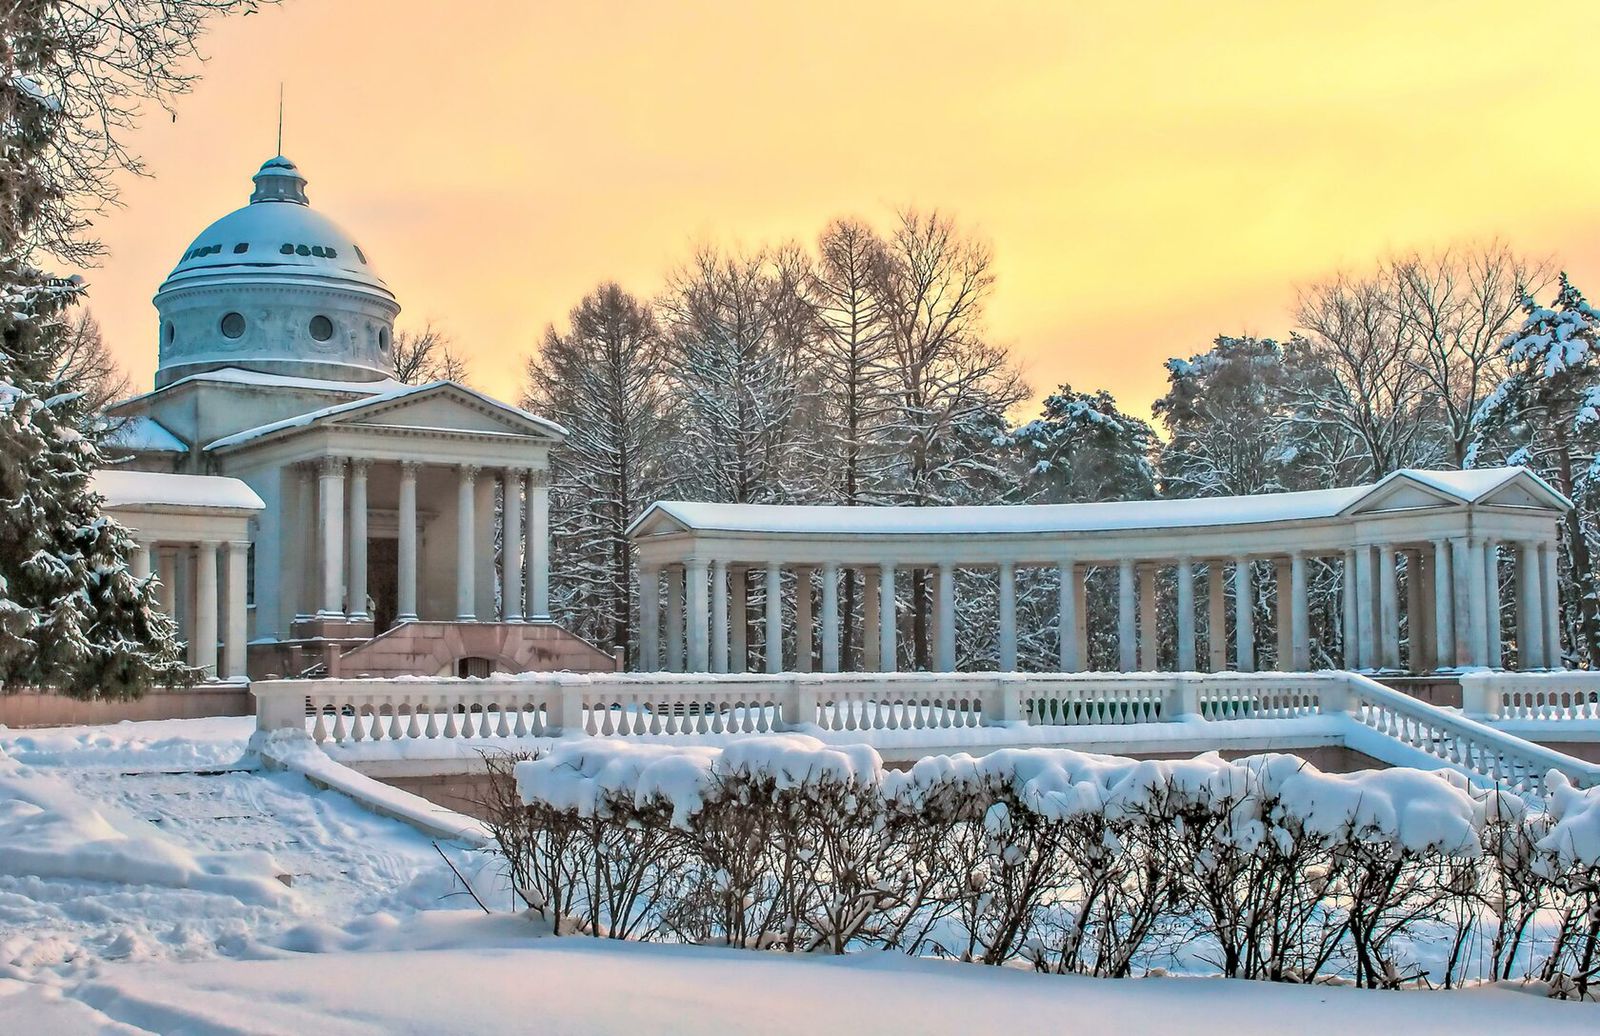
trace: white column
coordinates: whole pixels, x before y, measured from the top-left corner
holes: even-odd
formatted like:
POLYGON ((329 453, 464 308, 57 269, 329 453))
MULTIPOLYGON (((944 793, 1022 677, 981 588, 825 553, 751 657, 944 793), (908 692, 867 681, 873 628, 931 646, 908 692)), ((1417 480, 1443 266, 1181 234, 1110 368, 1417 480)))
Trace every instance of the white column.
POLYGON ((219 544, 215 542, 200 542, 195 551, 195 611, 193 652, 196 666, 209 678, 217 677, 218 619, 219 601, 217 564, 219 544))
POLYGON ((1015 568, 1013 562, 1001 562, 998 567, 998 620, 999 628, 998 651, 998 667, 1001 672, 1014 672, 1017 668, 1018 640, 1016 616, 1015 568))
POLYGON ((639 667, 640 672, 656 672, 660 667, 660 601, 659 570, 654 566, 639 565, 639 612, 640 616, 639 667))
POLYGON ((1400 669, 1399 638, 1399 611, 1396 555, 1392 545, 1385 544, 1380 546, 1378 552, 1381 635, 1379 640, 1382 653, 1380 663, 1383 668, 1393 670, 1400 669))
POLYGON ((234 541, 227 544, 226 565, 226 623, 224 636, 222 676, 231 680, 241 680, 247 677, 248 607, 247 593, 249 541, 234 541))
POLYGON ((400 466, 400 476, 398 500, 397 584, 397 616, 400 621, 414 620, 418 617, 417 566, 418 530, 417 501, 417 478, 419 465, 412 461, 403 461, 400 466))
POLYGON ((813 652, 814 648, 813 627, 813 568, 809 566, 796 567, 795 626, 795 672, 808 673, 813 672, 813 652))
POLYGON ((344 619, 344 497, 345 459, 336 457, 324 457, 319 475, 320 533, 322 568, 322 603, 317 615, 321 618, 344 619))
POLYGON ((549 600, 549 471, 535 469, 528 474, 528 497, 526 515, 526 573, 528 604, 525 616, 528 621, 548 621, 550 617, 549 600))
POLYGON ((1559 607, 1559 592, 1557 546, 1555 541, 1540 543, 1539 551, 1541 576, 1540 582, 1545 626, 1544 644, 1546 655, 1546 667, 1552 669, 1562 668, 1564 664, 1561 641, 1561 627, 1559 607))
POLYGON ((1485 599, 1485 631, 1486 665, 1496 668, 1503 666, 1503 637, 1499 571, 1499 551, 1497 541, 1485 538, 1482 546, 1483 556, 1485 599))
POLYGON ((1307 560, 1303 552, 1296 551, 1291 556, 1290 570, 1292 667, 1295 671, 1304 672, 1309 671, 1311 667, 1309 616, 1309 599, 1307 569, 1307 560))
POLYGON ((729 669, 728 602, 728 564, 722 560, 715 560, 710 566, 711 593, 710 670, 714 673, 727 673, 729 669))
POLYGON ((949 562, 940 564, 938 571, 936 611, 937 615, 937 646, 934 669, 941 672, 952 672, 956 670, 956 625, 954 604, 955 594, 955 579, 954 566, 949 562))
POLYGON ((1280 558, 1273 561, 1274 579, 1275 631, 1277 650, 1276 666, 1279 671, 1289 671, 1293 669, 1293 636, 1291 563, 1285 559, 1280 558))
POLYGON ((1453 666, 1457 664, 1457 655, 1454 615, 1454 595, 1450 541, 1443 539, 1432 540, 1432 569, 1434 609, 1434 637, 1435 641, 1434 664, 1436 668, 1453 666))
POLYGON ((1345 669, 1355 669, 1360 667, 1359 614, 1359 584, 1356 567, 1356 550, 1347 548, 1343 554, 1341 573, 1342 637, 1342 664, 1345 669))
POLYGON ((1436 564, 1430 546, 1416 550, 1417 566, 1417 579, 1420 589, 1419 616, 1422 646, 1414 665, 1420 667, 1420 671, 1430 671, 1439 665, 1438 658, 1436 580, 1434 569, 1436 564))
POLYGON ((895 575, 895 564, 886 562, 879 566, 878 575, 879 670, 883 672, 895 672, 897 668, 895 575))
POLYGON ((1518 638, 1519 668, 1526 670, 1543 667, 1545 661, 1543 617, 1541 613, 1542 601, 1537 543, 1525 540, 1516 545, 1517 632, 1518 638))
POLYGON ((730 627, 730 668, 732 672, 743 673, 749 671, 748 628, 748 609, 749 597, 748 574, 745 568, 730 565, 731 588, 730 627))
POLYGON ((1062 673, 1079 672, 1083 667, 1077 634, 1078 618, 1078 584, 1081 579, 1078 568, 1071 558, 1058 562, 1058 667, 1062 673))
POLYGON ((840 671, 839 571, 836 563, 828 562, 822 567, 821 608, 821 663, 823 672, 832 673, 840 671))
POLYGON ((1403 556, 1405 563, 1406 585, 1405 589, 1406 659, 1405 664, 1407 669, 1413 672, 1425 671, 1426 666, 1422 661, 1425 652, 1426 634, 1423 601, 1423 580, 1421 576, 1421 551, 1404 551, 1403 556))
POLYGON ((1207 669, 1211 672, 1219 672, 1227 670, 1226 607, 1224 565, 1220 560, 1211 560, 1207 565, 1208 619, 1208 648, 1207 669))
POLYGON ((349 576, 346 607, 347 616, 354 621, 369 621, 371 617, 368 608, 368 474, 370 463, 367 459, 353 459, 350 464, 351 471, 349 517, 349 576))
POLYGON ((476 558, 474 533, 476 526, 475 506, 477 467, 472 465, 461 465, 458 469, 456 585, 457 599, 456 619, 460 621, 471 621, 475 619, 475 570, 476 558))
POLYGON ((685 577, 682 566, 672 566, 667 571, 666 617, 667 625, 666 648, 666 670, 673 672, 684 672, 684 613, 685 577))
POLYGON ((769 562, 766 567, 764 586, 766 598, 765 605, 765 669, 768 674, 783 673, 782 600, 782 572, 780 563, 769 562))
POLYGON ((1252 586, 1252 562, 1247 558, 1237 558, 1235 562, 1234 572, 1235 606, 1236 667, 1239 672, 1255 672, 1254 619, 1254 596, 1252 586))
POLYGON ((1153 672, 1159 668, 1158 650, 1159 646, 1158 613, 1156 587, 1157 564, 1147 563, 1139 566, 1138 572, 1139 594, 1138 623, 1139 667, 1142 671, 1153 672))
POLYGON ((1377 646, 1377 622, 1372 605, 1375 576, 1373 561, 1373 547, 1363 544, 1356 548, 1356 569, 1355 606, 1357 614, 1357 636, 1358 650, 1356 667, 1360 669, 1376 669, 1379 665, 1377 646))
POLYGON ((1138 670, 1138 644, 1137 640, 1134 561, 1124 558, 1119 564, 1118 573, 1118 633, 1119 667, 1124 673, 1138 670))
POLYGON ((508 622, 521 622, 524 616, 523 599, 523 576, 525 563, 522 541, 525 530, 523 517, 524 473, 521 469, 507 468, 503 474, 502 560, 502 608, 504 620, 508 622))
POLYGON ((691 558, 685 564, 686 613, 687 631, 687 671, 694 673, 705 673, 709 668, 708 647, 708 563, 705 559, 691 558))
POLYGON ((1176 627, 1176 669, 1181 672, 1197 671, 1196 621, 1193 565, 1191 559, 1184 557, 1177 560, 1176 601, 1177 618, 1176 627))
POLYGON ((165 614, 176 622, 177 588, 177 556, 174 548, 167 546, 159 546, 156 550, 157 577, 160 584, 157 597, 157 606, 165 614))
POLYGON ((151 575, 151 545, 136 540, 132 545, 129 558, 130 572, 135 580, 142 582, 151 575))
POLYGON ((878 568, 866 567, 861 570, 862 580, 862 671, 875 672, 881 670, 880 655, 881 639, 879 635, 879 614, 880 596, 878 568))
POLYGON ((1087 566, 1075 565, 1073 577, 1076 618, 1075 633, 1080 672, 1090 669, 1090 658, 1088 638, 1087 566))
POLYGON ((296 559, 290 559, 290 564, 298 563, 298 575, 294 613, 296 619, 308 620, 316 614, 322 585, 321 570, 319 562, 322 533, 320 526, 317 493, 318 473, 310 463, 299 467, 299 495, 298 506, 301 555, 296 559))
POLYGON ((1482 666, 1487 653, 1484 642, 1485 621, 1484 594, 1482 583, 1483 568, 1477 544, 1464 537, 1452 539, 1452 568, 1455 578, 1457 633, 1457 664, 1465 666, 1482 666))

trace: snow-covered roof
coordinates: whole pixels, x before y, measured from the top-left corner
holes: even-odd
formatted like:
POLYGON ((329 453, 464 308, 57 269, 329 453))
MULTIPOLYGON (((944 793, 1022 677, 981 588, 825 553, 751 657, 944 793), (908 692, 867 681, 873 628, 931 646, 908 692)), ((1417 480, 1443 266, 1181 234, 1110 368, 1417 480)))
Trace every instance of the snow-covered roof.
POLYGON ((251 510, 260 511, 266 505, 244 481, 230 477, 103 468, 92 476, 92 489, 103 497, 110 508, 152 506, 251 510))
POLYGON ((154 419, 146 415, 136 415, 125 419, 116 420, 106 439, 108 445, 117 448, 141 452, 187 453, 189 448, 186 443, 154 419))
POLYGON ((414 386, 405 385, 361 399, 345 402, 232 434, 212 442, 205 447, 207 452, 225 450, 294 430, 319 424, 366 409, 421 395, 452 390, 468 396, 487 406, 536 425, 543 431, 557 437, 566 437, 566 430, 554 422, 519 409, 462 384, 445 379, 414 386))
POLYGON ((195 373, 176 380, 160 388, 121 400, 112 405, 112 409, 120 409, 185 385, 199 382, 253 386, 287 388, 367 396, 391 392, 407 386, 403 383, 391 378, 364 381, 332 380, 283 375, 232 367, 195 373))
POLYGON ((851 507, 832 505, 772 505, 663 501, 652 504, 629 528, 630 536, 660 514, 691 531, 770 534, 871 535, 953 535, 1063 533, 1241 525, 1300 520, 1328 519, 1357 510, 1364 501, 1386 494, 1399 483, 1417 484, 1463 504, 1471 504, 1520 477, 1541 488, 1552 506, 1564 509, 1571 504, 1525 467, 1506 467, 1466 471, 1400 470, 1373 484, 1321 490, 1225 497, 1037 505, 1000 505, 933 507, 851 507))
POLYGON ((249 203, 215 221, 199 234, 184 252, 161 290, 204 278, 236 274, 319 279, 352 282, 392 298, 388 288, 350 232, 305 201, 304 180, 289 161, 279 156, 268 160, 254 178, 256 188, 249 203))

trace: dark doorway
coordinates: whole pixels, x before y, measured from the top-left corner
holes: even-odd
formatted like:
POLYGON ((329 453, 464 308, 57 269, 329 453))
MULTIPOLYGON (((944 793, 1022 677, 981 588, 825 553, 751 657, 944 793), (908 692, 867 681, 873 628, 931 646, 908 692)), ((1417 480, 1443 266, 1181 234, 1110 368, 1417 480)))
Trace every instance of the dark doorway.
POLYGON ((369 591, 373 604, 374 631, 380 633, 395 625, 397 614, 398 559, 398 540, 386 539, 368 539, 368 569, 369 591))

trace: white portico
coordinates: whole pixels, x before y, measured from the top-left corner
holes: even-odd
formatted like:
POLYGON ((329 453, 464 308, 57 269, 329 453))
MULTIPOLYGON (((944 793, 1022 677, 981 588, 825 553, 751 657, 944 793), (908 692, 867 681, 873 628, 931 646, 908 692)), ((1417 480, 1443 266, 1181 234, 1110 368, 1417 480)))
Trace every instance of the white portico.
MULTIPOLYGON (((766 587, 766 672, 841 669, 840 570, 856 568, 865 587, 863 668, 894 671, 898 653, 897 581, 906 570, 924 569, 934 580, 933 669, 948 672, 956 667, 955 571, 965 568, 991 569, 997 576, 997 658, 1002 671, 1018 667, 1017 570, 1028 566, 1053 569, 1059 586, 1056 630, 1061 671, 1087 668, 1085 573, 1094 568, 1114 572, 1118 670, 1156 669, 1160 644, 1170 639, 1176 670, 1254 670, 1258 665, 1257 580, 1269 581, 1276 605, 1269 623, 1279 669, 1307 669, 1311 658, 1308 565, 1316 559, 1338 571, 1342 592, 1343 665, 1352 669, 1417 671, 1503 664, 1502 644, 1515 643, 1524 669, 1560 666, 1556 569, 1557 523, 1571 504, 1525 468, 1467 471, 1398 471, 1372 485, 1262 496, 1116 503, 911 509, 656 502, 630 528, 640 565, 642 668, 718 672, 741 668, 742 650, 730 651, 729 576, 758 572, 766 587), (1502 629, 1501 593, 1507 586, 1515 596, 1515 629, 1502 629), (793 625, 794 657, 784 658, 785 629, 793 625), (1233 644, 1225 635, 1231 581, 1233 644), (1160 599, 1166 571, 1171 573, 1171 601, 1160 599), (665 583, 665 627, 658 607, 665 583)), ((732 609, 743 612, 743 594, 735 593, 732 609)))
POLYGON ((135 543, 130 562, 131 573, 140 580, 156 576, 160 608, 175 619, 179 636, 188 646, 188 662, 206 677, 241 682, 247 675, 249 526, 262 510, 263 502, 244 482, 233 478, 105 469, 95 474, 91 488, 102 498, 104 510, 132 533, 135 543), (185 597, 178 596, 180 566, 187 573, 185 597))

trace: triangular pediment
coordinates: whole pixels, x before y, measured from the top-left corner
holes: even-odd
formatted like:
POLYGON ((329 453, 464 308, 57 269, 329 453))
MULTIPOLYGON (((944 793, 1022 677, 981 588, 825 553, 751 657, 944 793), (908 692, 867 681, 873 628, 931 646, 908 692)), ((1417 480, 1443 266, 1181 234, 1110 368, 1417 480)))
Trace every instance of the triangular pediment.
POLYGON ((1465 506, 1465 501, 1439 489, 1425 484, 1401 472, 1392 475, 1380 482, 1345 510, 1344 514, 1367 514, 1396 511, 1465 506))
POLYGON ((630 538, 638 538, 689 531, 688 525, 680 520, 658 502, 653 504, 629 526, 624 534, 630 538))
POLYGON ((1564 497, 1541 479, 1527 471, 1522 471, 1515 477, 1479 498, 1478 503, 1483 505, 1547 509, 1562 511, 1569 509, 1571 505, 1564 497))
POLYGON ((207 450, 231 449, 272 439, 302 434, 313 429, 341 428, 378 430, 385 429, 523 436, 552 444, 562 442, 566 433, 560 426, 453 382, 437 382, 422 386, 410 387, 339 405, 233 435, 212 443, 207 450))

